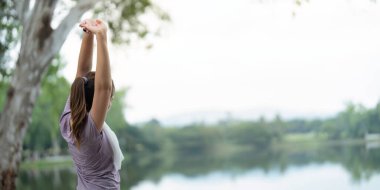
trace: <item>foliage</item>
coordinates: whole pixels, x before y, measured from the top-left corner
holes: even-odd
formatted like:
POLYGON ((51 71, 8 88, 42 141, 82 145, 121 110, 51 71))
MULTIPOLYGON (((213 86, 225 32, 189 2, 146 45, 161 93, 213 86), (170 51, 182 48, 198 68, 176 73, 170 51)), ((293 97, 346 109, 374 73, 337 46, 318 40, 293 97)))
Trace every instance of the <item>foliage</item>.
POLYGON ((127 91, 126 87, 125 89, 121 89, 115 92, 114 97, 112 101, 112 105, 109 111, 108 111, 106 120, 107 124, 113 128, 115 130, 117 130, 125 128, 127 125, 127 123, 125 119, 124 118, 124 109, 126 106, 124 102, 124 99, 126 95, 127 91))
POLYGON ((170 21, 169 15, 159 7, 154 4, 152 0, 114 0, 110 1, 100 1, 95 8, 94 12, 98 17, 105 18, 108 23, 110 29, 112 33, 112 42, 118 44, 123 43, 130 44, 132 37, 139 38, 145 38, 149 34, 159 34, 159 29, 153 31, 142 21, 141 16, 148 13, 152 13, 162 21, 170 21))
POLYGON ((380 113, 378 107, 371 109, 365 109, 362 105, 347 104, 346 110, 345 110, 337 114, 337 116, 326 120, 322 123, 320 133, 324 133, 331 139, 336 139, 359 138, 364 138, 366 133, 380 133, 380 113))
MULTIPOLYGON (((1 22, 0 23, 0 80, 2 84, 4 80, 9 80, 9 76, 11 75, 11 71, 10 67, 8 63, 10 60, 9 51, 17 44, 19 37, 20 25, 17 18, 17 14, 16 14, 14 1, 8 0, 4 0, 0 2, 0 18, 1 22)), ((1 85, 0 89, 4 88, 1 85)))

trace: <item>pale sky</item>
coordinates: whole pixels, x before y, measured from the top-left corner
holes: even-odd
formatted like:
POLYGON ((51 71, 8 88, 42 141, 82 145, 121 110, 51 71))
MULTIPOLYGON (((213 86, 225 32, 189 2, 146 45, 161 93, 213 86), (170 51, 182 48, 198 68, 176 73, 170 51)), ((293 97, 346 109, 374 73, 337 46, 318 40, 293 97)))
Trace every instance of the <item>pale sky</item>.
MULTIPOLYGON (((152 50, 146 50, 143 42, 137 42, 128 47, 110 47, 110 56, 112 67, 112 74, 117 88, 130 87, 126 100, 129 107, 125 111, 126 119, 132 123, 144 121, 153 117, 163 120, 198 113, 231 112, 234 117, 242 116, 257 117, 261 114, 270 115, 277 113, 287 116, 314 117, 331 115, 342 110, 349 101, 362 104, 367 107, 373 107, 380 99, 380 6, 370 0, 310 0, 298 7, 292 0, 219 0, 156 0, 155 2, 171 16, 173 22, 159 25, 156 20, 148 16, 144 18, 149 26, 162 28, 162 36, 146 39, 154 44, 152 50)), ((74 77, 80 44, 80 40, 78 36, 79 28, 74 28, 62 50, 68 63, 63 73, 71 82, 74 77)))

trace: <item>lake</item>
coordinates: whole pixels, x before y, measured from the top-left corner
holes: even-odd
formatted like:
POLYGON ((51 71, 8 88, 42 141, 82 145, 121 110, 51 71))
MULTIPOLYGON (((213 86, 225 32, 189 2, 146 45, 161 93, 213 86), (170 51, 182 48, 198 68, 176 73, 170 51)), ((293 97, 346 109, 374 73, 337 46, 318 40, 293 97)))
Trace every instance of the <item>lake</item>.
POLYGON ((139 190, 145 190, 158 189, 162 190, 177 189, 189 190, 193 189, 202 190, 208 190, 212 189, 223 190, 250 189, 281 190, 316 190, 327 189, 342 190, 346 189, 349 190, 353 189, 376 190, 380 188, 380 175, 374 175, 369 179, 359 182, 355 182, 344 168, 338 165, 326 163, 327 164, 311 164, 306 166, 289 168, 286 172, 273 171, 267 172, 253 169, 242 174, 238 174, 222 172, 213 172, 208 174, 195 177, 188 177, 178 174, 166 174, 159 182, 147 181, 143 181, 132 189, 139 190))
MULTIPOLYGON (((206 190, 215 189, 230 189, 235 190, 239 189, 298 190, 304 189, 359 190, 377 190, 380 186, 380 148, 376 146, 367 146, 363 144, 347 145, 341 145, 291 147, 279 149, 267 149, 243 152, 236 154, 221 156, 202 154, 169 156, 165 158, 152 155, 141 155, 130 159, 124 163, 121 173, 122 182, 121 189, 145 190, 157 189, 162 190, 185 189, 202 189, 206 190)), ((75 189, 76 181, 76 175, 73 167, 52 167, 47 169, 21 170, 17 181, 18 189, 26 190, 31 189, 51 189, 60 190, 75 189)))

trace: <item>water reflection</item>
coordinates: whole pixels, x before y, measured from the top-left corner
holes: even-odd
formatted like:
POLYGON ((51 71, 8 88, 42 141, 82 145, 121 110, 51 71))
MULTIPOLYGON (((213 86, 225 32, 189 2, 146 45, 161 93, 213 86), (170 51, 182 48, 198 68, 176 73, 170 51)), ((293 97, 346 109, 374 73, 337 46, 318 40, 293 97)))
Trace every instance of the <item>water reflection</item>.
POLYGON ((313 190, 330 189, 339 190, 354 189, 377 190, 380 185, 380 175, 376 175, 364 183, 351 183, 350 177, 344 168, 335 164, 310 164, 310 165, 298 167, 298 166, 290 167, 285 173, 281 174, 277 171, 271 171, 267 173, 255 169, 241 174, 233 174, 221 172, 213 172, 207 175, 189 178, 181 175, 182 174, 172 174, 166 175, 157 183, 149 181, 143 181, 131 189, 135 190, 149 190, 154 189, 158 190, 169 189, 191 190, 195 189, 200 190, 244 190, 249 189, 280 190, 313 190))
POLYGON ((17 189, 27 190, 31 190, 42 189, 40 190, 49 189, 55 189, 59 190, 68 189, 75 189, 76 185, 76 175, 74 170, 70 168, 52 168, 54 169, 42 170, 21 170, 18 177, 17 182, 17 189))
MULTIPOLYGON (((202 184, 206 188, 209 184, 208 177, 217 174, 222 174, 228 178, 232 176, 237 180, 241 180, 245 178, 254 177, 253 181, 257 181, 257 183, 264 183, 274 176, 278 179, 276 183, 287 183, 283 179, 288 179, 290 174, 302 182, 304 173, 302 172, 309 171, 317 173, 324 172, 329 172, 339 170, 340 175, 346 175, 348 179, 342 177, 345 186, 350 187, 357 187, 365 185, 371 185, 371 178, 380 176, 380 148, 374 148, 369 149, 364 145, 337 145, 333 146, 297 146, 293 147, 264 150, 248 151, 225 156, 220 156, 204 154, 200 155, 194 154, 181 154, 161 156, 159 155, 140 155, 132 158, 125 164, 121 174, 122 180, 121 189, 131 189, 133 187, 144 187, 144 184, 159 185, 166 180, 180 179, 190 181, 194 181, 202 179, 197 185, 202 184), (246 175, 252 172, 256 172, 256 175, 246 175), (174 173, 176 177, 172 178, 174 173)), ((76 175, 72 168, 56 168, 47 170, 22 170, 17 181, 19 189, 75 189, 76 181, 76 175)), ((337 189, 332 186, 328 187, 312 183, 319 189, 337 189)), ((311 180, 317 182, 324 179, 319 179, 314 176, 311 180)), ((226 183, 221 176, 218 182, 222 183, 226 183)), ((228 187, 232 184, 226 184, 228 187)))

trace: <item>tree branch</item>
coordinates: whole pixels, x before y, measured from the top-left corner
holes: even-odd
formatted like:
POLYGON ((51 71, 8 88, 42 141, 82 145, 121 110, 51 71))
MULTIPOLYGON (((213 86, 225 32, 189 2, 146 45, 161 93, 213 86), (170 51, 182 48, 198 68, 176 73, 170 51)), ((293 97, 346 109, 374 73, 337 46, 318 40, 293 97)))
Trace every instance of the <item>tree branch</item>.
POLYGON ((13 0, 14 4, 15 4, 16 10, 20 23, 24 24, 26 18, 30 11, 29 10, 30 0, 13 0))
MULTIPOLYGON (((71 9, 68 14, 62 21, 57 28, 53 33, 50 40, 51 44, 49 46, 46 50, 48 52, 46 52, 48 56, 45 56, 45 58, 53 57, 60 49, 65 41, 68 35, 72 28, 79 20, 84 13, 89 10, 95 5, 96 1, 97 0, 82 0, 78 2, 76 6, 71 9)), ((44 63, 45 60, 40 60, 44 63)))

